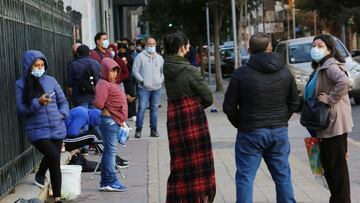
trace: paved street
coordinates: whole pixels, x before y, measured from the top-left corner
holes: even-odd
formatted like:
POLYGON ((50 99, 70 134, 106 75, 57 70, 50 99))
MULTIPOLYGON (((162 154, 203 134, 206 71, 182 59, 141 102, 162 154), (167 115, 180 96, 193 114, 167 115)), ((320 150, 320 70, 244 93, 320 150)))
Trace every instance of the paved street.
MULTIPOLYGON (((143 133, 143 138, 139 139, 131 138, 127 147, 119 147, 118 152, 125 158, 130 160, 130 168, 122 170, 126 177, 125 183, 130 190, 124 193, 110 193, 98 192, 98 183, 101 176, 88 173, 82 173, 82 194, 72 202, 109 202, 141 203, 145 202, 154 203, 164 202, 166 195, 166 183, 169 173, 169 154, 166 130, 166 100, 164 95, 160 111, 159 128, 160 138, 152 138, 148 137, 149 131, 146 127, 148 123, 148 119, 146 119, 143 133)), ((214 94, 215 102, 214 106, 220 110, 216 113, 210 113, 210 109, 206 109, 208 117, 214 149, 217 186, 217 194, 215 200, 216 203, 230 203, 235 202, 235 171, 234 150, 235 130, 227 120, 221 109, 222 98, 222 94, 214 94)), ((297 202, 308 203, 312 202, 317 203, 323 203, 328 202, 329 192, 315 181, 311 172, 309 166, 303 139, 307 134, 304 128, 299 125, 299 115, 295 115, 290 119, 289 134, 292 150, 290 161, 292 169, 293 180, 293 184, 297 202)), ((350 171, 353 203, 360 203, 360 159, 360 147, 359 136, 354 133, 350 136, 349 145, 350 152, 349 165, 350 171)), ((255 182, 254 193, 254 202, 258 203, 267 202, 276 202, 275 190, 273 182, 265 164, 263 162, 258 171, 255 182)), ((356 116, 360 117, 360 108, 354 107, 354 120, 357 124, 356 116)), ((89 159, 95 160, 99 158, 95 155, 89 155, 89 159)), ((133 126, 133 122, 128 123, 133 126)))

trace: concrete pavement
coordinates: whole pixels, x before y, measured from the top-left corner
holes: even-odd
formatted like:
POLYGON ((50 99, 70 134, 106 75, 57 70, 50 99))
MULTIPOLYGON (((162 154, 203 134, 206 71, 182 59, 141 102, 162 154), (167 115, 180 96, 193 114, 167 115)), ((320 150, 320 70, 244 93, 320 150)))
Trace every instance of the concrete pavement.
MULTIPOLYGON (((83 191, 81 195, 71 202, 95 202, 154 203, 164 202, 166 197, 166 184, 169 173, 169 154, 166 127, 166 96, 164 95, 162 101, 162 106, 159 110, 159 122, 158 126, 160 138, 149 138, 148 119, 148 111, 146 117, 143 133, 143 137, 140 139, 131 138, 127 147, 125 148, 119 146, 119 153, 125 158, 130 160, 130 167, 122 170, 127 176, 125 182, 130 191, 122 193, 110 193, 98 192, 98 183, 101 176, 87 173, 83 173, 82 187, 83 191)), ((215 102, 213 106, 218 108, 218 113, 210 113, 210 108, 206 110, 210 128, 214 150, 215 165, 217 186, 216 203, 230 203, 235 202, 235 163, 234 146, 236 131, 227 120, 225 115, 221 109, 223 94, 218 93, 214 93, 215 102)), ((293 186, 297 202, 308 203, 312 202, 317 203, 323 203, 328 202, 329 196, 329 191, 316 182, 310 170, 303 138, 307 136, 307 132, 299 123, 299 116, 294 114, 289 123, 289 134, 292 150, 289 158, 292 170, 293 186)), ((269 202, 276 202, 275 186, 264 162, 262 162, 257 174, 254 187, 254 202, 258 203, 269 202)), ((360 145, 357 141, 350 139, 349 144, 350 157, 348 161, 351 179, 352 199, 354 203, 360 203, 360 156, 360 145)), ((89 159, 98 159, 93 155, 89 155, 89 159)), ((129 122, 130 126, 134 126, 134 122, 129 122)))

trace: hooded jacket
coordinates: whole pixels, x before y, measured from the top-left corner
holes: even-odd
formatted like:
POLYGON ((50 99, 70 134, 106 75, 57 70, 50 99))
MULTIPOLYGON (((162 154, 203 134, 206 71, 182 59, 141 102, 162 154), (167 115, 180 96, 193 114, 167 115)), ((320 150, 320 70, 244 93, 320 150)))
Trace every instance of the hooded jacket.
POLYGON ((109 73, 113 67, 120 67, 113 59, 109 58, 104 58, 102 61, 100 71, 100 79, 96 86, 96 91, 95 95, 94 106, 99 109, 107 109, 110 113, 115 122, 121 125, 126 121, 128 113, 127 99, 125 93, 121 90, 119 85, 121 81, 121 74, 118 74, 117 78, 114 82, 110 82, 108 78, 109 73))
POLYGON ((199 71, 193 66, 183 57, 177 55, 173 55, 166 58, 165 61, 164 67, 165 85, 168 99, 170 100, 188 96, 198 98, 200 102, 205 108, 209 106, 213 103, 212 93, 208 87, 205 83, 199 71))
POLYGON ((79 136, 82 132, 86 132, 89 128, 90 126, 94 126, 99 125, 100 121, 100 117, 101 111, 97 109, 90 109, 83 107, 79 106, 70 110, 69 116, 65 121, 66 126, 67 130, 67 137, 75 137, 79 136))
POLYGON ((48 68, 48 64, 46 58, 41 52, 34 50, 29 50, 24 53, 23 58, 23 77, 16 81, 16 105, 19 115, 25 116, 25 132, 30 142, 34 142, 41 139, 63 139, 66 135, 66 130, 64 120, 69 114, 69 109, 67 100, 61 88, 57 82, 53 77, 46 75, 48 68), (39 98, 34 98, 31 103, 31 105, 26 104, 23 98, 24 98, 25 80, 33 64, 38 59, 42 59, 45 63, 45 74, 38 79, 45 92, 50 95, 54 92, 56 93, 51 97, 51 101, 48 105, 42 106, 39 102, 39 98))
POLYGON ((299 102, 297 89, 294 78, 290 72, 285 66, 280 55, 275 53, 258 53, 251 56, 247 64, 235 70, 230 81, 228 88, 225 95, 225 99, 223 105, 223 109, 228 118, 233 125, 240 130, 251 130, 259 128, 268 128, 287 127, 289 118, 298 107, 299 102))
POLYGON ((163 59, 159 54, 155 53, 155 55, 153 56, 149 54, 146 50, 144 50, 135 58, 133 66, 132 73, 134 77, 137 81, 139 87, 151 91, 160 89, 164 80, 163 69, 164 60, 163 59))

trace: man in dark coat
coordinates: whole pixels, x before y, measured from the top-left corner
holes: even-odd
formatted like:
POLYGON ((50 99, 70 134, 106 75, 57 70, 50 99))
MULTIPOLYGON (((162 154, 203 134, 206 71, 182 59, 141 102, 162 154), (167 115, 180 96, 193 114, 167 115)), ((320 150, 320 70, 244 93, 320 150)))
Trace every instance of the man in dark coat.
POLYGON ((285 66, 280 55, 272 52, 271 41, 269 36, 264 33, 256 33, 250 39, 249 45, 250 45, 249 51, 251 55, 249 62, 243 66, 235 70, 225 95, 225 99, 223 105, 223 110, 232 124, 238 131, 235 148, 236 168, 237 203, 252 203, 253 183, 258 168, 263 157, 276 185, 277 202, 288 203, 295 203, 291 179, 291 172, 288 158, 290 151, 290 145, 288 139, 288 121, 291 116, 298 106, 298 95, 294 78, 290 72, 285 66))

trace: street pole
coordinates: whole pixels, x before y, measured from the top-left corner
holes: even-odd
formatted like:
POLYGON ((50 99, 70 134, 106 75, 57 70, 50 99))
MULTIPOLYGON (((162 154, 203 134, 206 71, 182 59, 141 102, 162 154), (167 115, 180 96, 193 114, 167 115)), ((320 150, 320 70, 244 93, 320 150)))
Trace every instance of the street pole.
POLYGON ((295 16, 295 0, 292 0, 292 10, 293 24, 293 37, 295 40, 296 36, 296 31, 295 16))
POLYGON ((211 71, 210 54, 210 31, 209 14, 209 7, 207 3, 206 6, 206 17, 207 33, 207 43, 208 47, 207 45, 208 62, 208 66, 209 80, 209 85, 211 85, 211 71))
POLYGON ((314 10, 313 14, 314 12, 314 34, 316 37, 317 33, 317 24, 316 19, 317 21, 316 16, 316 10, 314 10))
POLYGON ((232 14, 232 18, 233 34, 234 50, 234 54, 235 60, 234 65, 234 69, 238 68, 239 64, 238 63, 238 56, 239 52, 238 51, 237 36, 236 19, 236 15, 235 4, 235 0, 231 0, 232 14))

